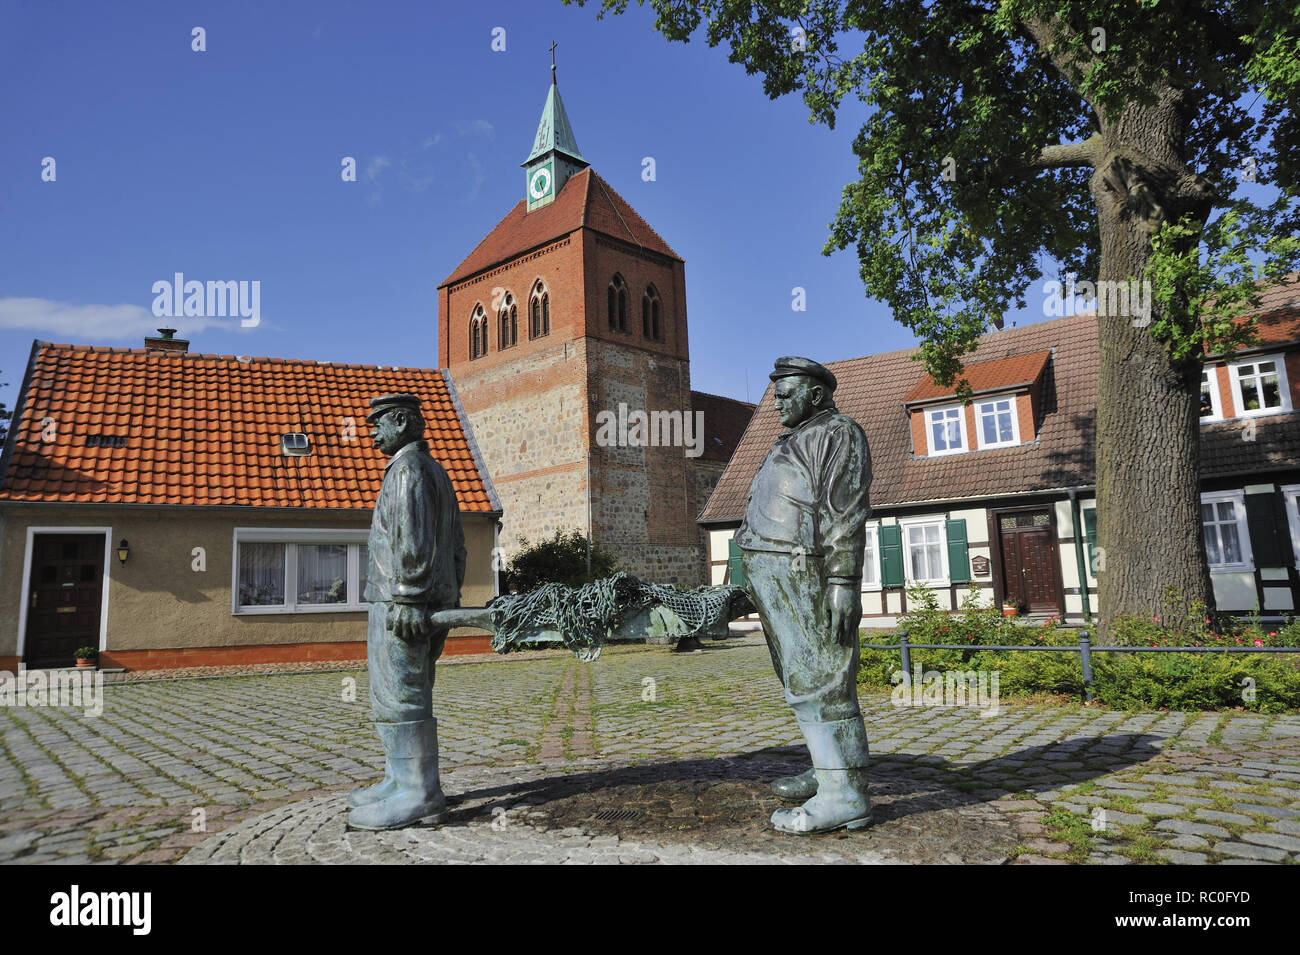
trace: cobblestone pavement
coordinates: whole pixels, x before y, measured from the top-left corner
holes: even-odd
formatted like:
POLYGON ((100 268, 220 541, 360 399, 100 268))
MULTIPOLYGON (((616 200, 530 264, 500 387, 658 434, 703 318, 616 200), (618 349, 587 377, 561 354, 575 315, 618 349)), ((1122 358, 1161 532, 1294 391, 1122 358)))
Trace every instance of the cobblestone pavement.
POLYGON ((103 716, 50 707, 0 707, 0 862, 154 862, 240 859, 246 861, 706 861, 731 860, 838 861, 1286 863, 1300 859, 1300 716, 1233 713, 1123 713, 1078 706, 1004 705, 994 716, 973 708, 893 707, 887 694, 862 694, 873 751, 877 823, 863 832, 803 838, 778 836, 763 827, 775 803, 765 787, 770 778, 805 766, 797 729, 760 641, 746 637, 678 656, 662 648, 611 651, 591 665, 560 655, 439 667, 435 696, 447 791, 460 797, 447 827, 384 834, 347 833, 342 826, 344 793, 382 772, 382 756, 368 715, 366 674, 361 670, 120 683, 105 687, 103 716))

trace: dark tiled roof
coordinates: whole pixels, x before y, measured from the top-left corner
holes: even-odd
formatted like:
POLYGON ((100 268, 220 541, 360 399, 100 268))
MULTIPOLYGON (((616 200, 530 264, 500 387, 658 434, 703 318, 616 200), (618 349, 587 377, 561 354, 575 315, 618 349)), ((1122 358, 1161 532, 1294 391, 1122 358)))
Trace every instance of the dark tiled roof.
POLYGON ((753 414, 756 406, 750 403, 696 391, 691 391, 693 411, 702 411, 705 441, 701 458, 708 461, 727 462, 734 453, 753 414))
POLYGON ((430 450, 452 478, 462 511, 495 512, 488 476, 482 474, 444 375, 436 369, 391 368, 161 351, 38 343, 0 493, 0 501, 88 502, 167 505, 233 505, 371 509, 388 459, 373 445, 365 419, 371 396, 411 392, 422 397, 430 450), (302 430, 311 438, 312 453, 292 459, 281 454, 280 435, 302 430), (42 441, 43 420, 55 422, 54 441, 42 441), (345 432, 347 417, 352 419, 355 438, 345 432))
MULTIPOLYGON (((929 379, 914 358, 917 348, 826 364, 840 380, 835 396, 839 409, 862 425, 868 437, 873 467, 872 506, 896 506, 934 501, 990 498, 1012 493, 1090 485, 1096 481, 1094 453, 1098 363, 1096 315, 1089 313, 997 332, 980 339, 976 354, 991 365, 1006 359, 1035 359, 1049 349, 1055 357, 1045 366, 1038 438, 1030 444, 936 457, 913 457, 911 431, 904 400, 929 379)), ((1202 425, 1202 475, 1209 478, 1295 468, 1300 460, 1300 413, 1255 417, 1255 440, 1244 440, 1246 419, 1202 425)), ((703 522, 731 522, 742 518, 752 479, 781 427, 771 403, 770 387, 699 520, 703 522)), ((1276 308, 1260 316, 1260 337, 1273 344, 1300 340, 1300 309, 1295 314, 1276 308)))
MULTIPOLYGON (((1045 369, 1051 356, 1049 349, 1031 354, 1018 355, 1003 359, 969 364, 965 367, 963 375, 973 393, 978 393, 1020 385, 1027 385, 1035 382, 1045 369)), ((904 399, 907 404, 955 395, 955 386, 940 386, 926 373, 920 381, 904 399)))
POLYGON ((439 286, 440 288, 487 269, 584 227, 676 259, 681 259, 643 218, 593 170, 587 167, 567 180, 552 203, 531 212, 526 212, 526 201, 521 199, 516 205, 439 286))
POLYGON ((1203 478, 1211 478, 1255 474, 1294 468, 1300 463, 1300 412, 1295 413, 1234 419, 1201 425, 1201 472, 1203 478))

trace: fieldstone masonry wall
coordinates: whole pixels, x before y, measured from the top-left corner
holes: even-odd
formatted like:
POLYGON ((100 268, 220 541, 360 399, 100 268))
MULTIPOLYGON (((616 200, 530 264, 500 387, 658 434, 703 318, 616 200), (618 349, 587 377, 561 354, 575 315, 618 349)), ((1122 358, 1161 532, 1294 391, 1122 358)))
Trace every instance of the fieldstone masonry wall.
POLYGON ((478 367, 465 364, 453 378, 504 511, 499 542, 507 558, 518 551, 520 537, 533 542, 553 536, 554 531, 586 528, 586 410, 583 395, 585 357, 582 342, 558 342, 557 346, 522 357, 518 363, 478 367))

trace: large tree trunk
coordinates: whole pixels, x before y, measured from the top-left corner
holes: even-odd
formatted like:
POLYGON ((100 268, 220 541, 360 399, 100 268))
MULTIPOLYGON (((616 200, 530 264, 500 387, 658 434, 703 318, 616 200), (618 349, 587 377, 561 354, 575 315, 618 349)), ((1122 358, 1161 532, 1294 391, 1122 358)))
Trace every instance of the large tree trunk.
MULTIPOLYGON (((1096 442, 1098 577, 1100 592, 1100 624, 1103 633, 1119 614, 1187 615, 1197 601, 1213 612, 1213 598, 1202 533, 1199 493, 1199 360, 1175 362, 1167 346, 1153 338, 1142 319, 1099 315, 1100 345, 1096 442)), ((1141 280, 1150 252, 1151 232, 1163 221, 1173 221, 1191 211, 1203 222, 1208 209, 1205 197, 1188 188, 1183 157, 1177 153, 1186 132, 1176 93, 1166 91, 1158 105, 1132 108, 1102 130, 1101 159, 1090 182, 1099 215, 1102 281, 1141 280)), ((1159 318, 1158 306, 1152 304, 1151 320, 1159 318)))

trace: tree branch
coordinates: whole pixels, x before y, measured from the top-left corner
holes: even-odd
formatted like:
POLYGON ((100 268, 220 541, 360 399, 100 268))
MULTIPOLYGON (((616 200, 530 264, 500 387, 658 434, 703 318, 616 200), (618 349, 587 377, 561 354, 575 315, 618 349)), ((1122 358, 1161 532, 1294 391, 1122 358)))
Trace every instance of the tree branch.
POLYGON ((1030 167, 1035 168, 1096 167, 1102 156, 1102 138, 1100 134, 1095 133, 1087 139, 1078 143, 1062 144, 1045 147, 1036 158, 1030 161, 1030 167))

